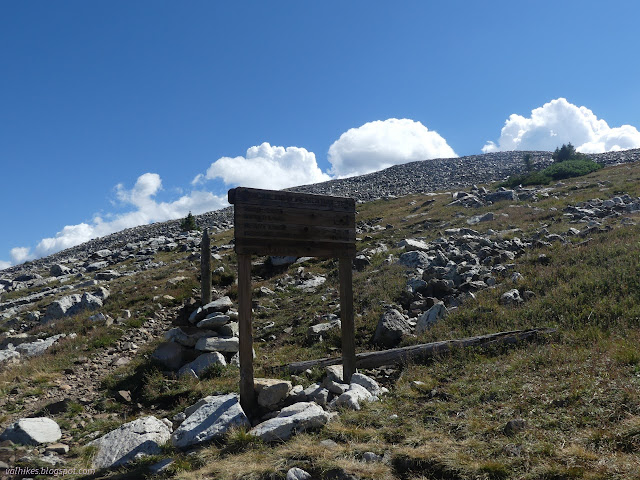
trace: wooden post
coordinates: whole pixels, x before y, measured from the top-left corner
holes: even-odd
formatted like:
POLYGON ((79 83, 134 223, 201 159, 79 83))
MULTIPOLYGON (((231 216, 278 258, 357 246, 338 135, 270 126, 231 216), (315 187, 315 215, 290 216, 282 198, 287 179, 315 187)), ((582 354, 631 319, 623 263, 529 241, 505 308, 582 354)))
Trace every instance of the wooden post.
POLYGON ((341 318, 342 349, 343 367, 343 373, 344 383, 350 384, 351 377, 356 370, 355 338, 352 281, 352 261, 350 256, 339 256, 339 263, 340 300, 341 318))
POLYGON ((251 306, 252 302, 251 281, 251 255, 247 254, 238 254, 238 308, 239 330, 239 351, 240 373, 240 403, 245 413, 249 416, 253 415, 257 409, 256 398, 254 388, 252 334, 252 313, 251 306))
POLYGON ((201 244, 201 295, 202 305, 205 305, 211 302, 211 287, 212 283, 211 270, 211 252, 210 239, 208 231, 208 227, 204 229, 201 244))

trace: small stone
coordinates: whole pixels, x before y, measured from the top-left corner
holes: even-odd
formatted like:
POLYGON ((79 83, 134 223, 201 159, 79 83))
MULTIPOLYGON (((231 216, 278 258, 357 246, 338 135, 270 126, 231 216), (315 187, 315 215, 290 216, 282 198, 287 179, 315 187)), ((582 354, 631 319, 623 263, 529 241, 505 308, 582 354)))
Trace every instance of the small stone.
POLYGON ((503 430, 506 435, 511 436, 516 434, 526 428, 526 424, 525 420, 519 418, 511 420, 505 425, 503 430))
POLYGON ((294 468, 289 469, 286 476, 286 480, 309 480, 312 478, 310 474, 304 470, 301 469, 297 467, 292 467, 294 468))

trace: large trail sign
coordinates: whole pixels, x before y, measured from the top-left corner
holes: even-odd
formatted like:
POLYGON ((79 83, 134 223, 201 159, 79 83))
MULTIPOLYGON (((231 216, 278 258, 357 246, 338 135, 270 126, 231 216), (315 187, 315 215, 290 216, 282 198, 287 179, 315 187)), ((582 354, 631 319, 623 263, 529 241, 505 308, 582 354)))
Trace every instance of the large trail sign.
POLYGON ((235 251, 238 256, 239 349, 240 371, 240 401, 245 412, 255 412, 256 402, 254 393, 251 304, 251 255, 289 255, 339 258, 339 267, 343 370, 346 384, 355 371, 355 344, 351 264, 356 251, 355 244, 355 199, 349 198, 237 187, 228 191, 228 201, 234 205, 235 251))

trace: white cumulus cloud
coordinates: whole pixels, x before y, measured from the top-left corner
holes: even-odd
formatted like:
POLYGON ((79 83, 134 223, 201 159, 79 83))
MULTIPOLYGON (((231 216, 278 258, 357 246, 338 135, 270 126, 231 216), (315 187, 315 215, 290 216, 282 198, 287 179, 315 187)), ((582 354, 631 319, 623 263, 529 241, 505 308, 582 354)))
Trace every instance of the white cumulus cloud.
POLYGON ((634 127, 630 125, 624 125, 620 127, 610 127, 605 120, 599 118, 589 109, 583 106, 579 107, 569 102, 564 98, 559 98, 546 103, 542 106, 531 111, 530 117, 513 114, 507 119, 497 142, 489 141, 481 150, 486 153, 498 151, 521 150, 553 150, 557 147, 570 142, 575 146, 577 150, 586 153, 599 153, 640 147, 640 132, 634 127))
POLYGON ((398 119, 392 118, 382 121, 375 121, 369 122, 357 128, 352 128, 345 132, 330 146, 328 155, 332 168, 331 173, 339 177, 345 177, 363 174, 383 169, 398 164, 427 159, 457 157, 456 153, 438 133, 430 130, 420 122, 409 119, 398 119))
POLYGON ((204 175, 200 174, 193 179, 193 185, 198 184, 205 180, 220 178, 227 185, 271 189, 280 189, 330 180, 329 176, 321 171, 317 164, 315 154, 299 147, 292 147, 272 146, 266 142, 258 146, 254 146, 248 149, 245 156, 229 157, 222 157, 211 164, 204 175))
POLYGON ((32 252, 29 247, 16 247, 11 250, 11 262, 0 261, 0 269, 32 259, 42 257, 85 242, 94 238, 103 236, 129 228, 153 222, 159 222, 184 217, 190 211, 195 214, 201 213, 222 208, 228 205, 226 198, 214 195, 210 192, 195 190, 171 202, 158 202, 153 198, 162 187, 162 182, 160 176, 154 173, 145 173, 138 178, 132 189, 126 189, 121 183, 116 186, 116 196, 122 203, 135 207, 135 209, 121 214, 109 214, 106 222, 102 217, 96 216, 91 223, 82 223, 74 225, 67 225, 53 237, 45 238, 40 241, 32 252))

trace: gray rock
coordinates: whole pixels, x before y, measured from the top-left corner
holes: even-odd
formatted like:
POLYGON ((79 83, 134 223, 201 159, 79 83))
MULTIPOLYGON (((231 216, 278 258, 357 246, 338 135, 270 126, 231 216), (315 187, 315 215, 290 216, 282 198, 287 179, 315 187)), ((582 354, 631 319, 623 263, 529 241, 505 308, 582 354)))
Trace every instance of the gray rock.
POLYGON ((345 408, 353 410, 360 410, 361 406, 360 403, 364 401, 372 401, 376 399, 366 388, 358 384, 352 383, 348 391, 342 394, 334 400, 334 406, 340 408, 345 408))
POLYGON ((332 365, 325 367, 325 372, 328 379, 333 381, 337 383, 344 383, 343 369, 342 365, 338 364, 339 365, 332 365))
POLYGON ((371 395, 376 396, 382 395, 383 391, 381 387, 376 380, 368 376, 358 372, 357 372, 352 375, 351 380, 351 384, 349 388, 354 384, 360 385, 366 389, 371 395))
MULTIPOLYGON (((411 325, 399 311, 395 309, 388 309, 381 317, 379 321, 373 338, 373 342, 378 345, 390 348, 397 346, 401 341, 403 336, 411 333, 412 329, 411 325)), ((423 253, 421 252, 409 252, 412 253, 423 253)))
POLYGON ((100 272, 96 273, 95 277, 93 277, 97 280, 109 281, 119 277, 122 275, 121 274, 113 270, 107 270, 100 272))
POLYGON ((420 240, 410 239, 404 239, 396 245, 401 248, 404 247, 406 252, 413 251, 417 250, 426 252, 426 251, 430 250, 430 246, 426 243, 420 240))
POLYGON ((197 350, 210 352, 212 351, 232 353, 238 352, 239 348, 239 337, 215 337, 203 337, 198 340, 195 346, 197 350))
POLYGON ((195 378, 199 378, 207 369, 214 365, 218 364, 226 367, 226 361, 223 355, 218 352, 212 352, 210 353, 206 353, 199 356, 193 361, 181 367, 178 372, 178 376, 188 375, 192 371, 195 378))
POLYGON ((106 261, 99 261, 90 264, 86 266, 86 268, 87 272, 91 272, 99 270, 108 266, 108 262, 106 261))
POLYGON ((519 418, 511 420, 505 425, 503 430, 506 435, 511 436, 525 429, 526 427, 526 423, 524 419, 519 418))
POLYGON ((406 252, 400 255, 398 262, 399 264, 407 267, 413 269, 419 268, 424 270, 429 267, 431 258, 427 254, 423 252, 418 250, 413 250, 415 251, 406 252))
POLYGON ((55 264, 50 267, 50 274, 53 276, 57 277, 69 274, 71 271, 69 268, 63 265, 57 264, 55 264))
POLYGON ((209 315, 208 315, 202 320, 197 323, 197 328, 215 328, 220 327, 229 323, 230 319, 228 315, 221 314, 217 312, 215 312, 209 315))
POLYGON ((88 293, 83 293, 80 304, 80 310, 95 310, 101 308, 103 304, 102 300, 98 297, 92 294, 88 293))
POLYGON ((478 215, 471 217, 467 220, 467 224, 472 225, 474 225, 478 223, 490 221, 494 220, 495 216, 493 212, 489 212, 482 215, 478 215))
POLYGON ((292 264, 297 260, 297 256, 270 256, 269 261, 272 266, 282 266, 292 264))
POLYGON ((224 296, 217 299, 202 307, 203 312, 205 317, 211 313, 215 312, 219 312, 224 313, 230 309, 234 304, 228 296, 224 296))
POLYGON ((303 390, 304 395, 306 395, 307 399, 314 402, 319 405, 323 406, 324 408, 327 404, 329 393, 328 389, 324 388, 320 383, 315 383, 303 390))
POLYGON ((371 265, 371 263, 370 258, 365 255, 361 254, 355 257, 353 261, 353 266, 355 270, 359 271, 363 271, 367 266, 371 265))
POLYGON ((12 345, 6 349, 0 350, 0 364, 4 363, 5 362, 11 362, 16 360, 20 358, 20 354, 12 345))
POLYGON ((161 446, 169 440, 171 433, 170 429, 165 423, 153 416, 148 416, 126 423, 120 427, 89 443, 88 445, 98 447, 92 462, 94 468, 110 468, 128 463, 138 458, 142 455, 156 455, 161 453, 161 446))
POLYGON ((57 442, 61 438, 62 434, 59 425, 53 420, 46 417, 36 417, 34 418, 22 418, 9 425, 0 436, 0 441, 10 440, 11 442, 27 445, 34 445, 57 442))
POLYGON ((434 325, 440 320, 445 318, 447 314, 447 310, 443 302, 438 302, 421 315, 418 319, 416 325, 416 333, 421 334, 423 333, 434 325))
POLYGON ((256 378, 254 381, 254 385, 255 389, 258 394, 258 405, 268 408, 272 408, 283 402, 289 392, 292 388, 292 385, 290 381, 276 379, 256 378))
POLYGON ((79 294, 73 294, 71 295, 65 296, 51 303, 47 308, 45 312, 45 316, 44 320, 46 321, 64 318, 68 313, 75 305, 79 304, 82 298, 79 294))
POLYGON ((289 439, 295 432, 301 432, 322 427, 328 422, 332 415, 313 402, 300 402, 288 407, 284 408, 276 417, 261 423, 249 431, 249 434, 253 435, 267 442, 282 441, 289 439))
POLYGON ((28 356, 35 356, 43 354, 43 353, 61 338, 66 337, 66 334, 59 334, 46 338, 48 339, 39 339, 34 342, 23 343, 17 346, 15 349, 23 355, 28 356))
POLYGON ((296 288, 301 290, 304 292, 311 293, 315 291, 317 287, 325 283, 326 279, 324 276, 314 276, 301 282, 300 284, 296 285, 296 288))
POLYGON ((500 299, 500 303, 504 305, 513 305, 518 304, 524 302, 520 295, 519 291, 516 289, 512 289, 502 294, 500 299))
POLYGON ((485 196, 485 200, 493 202, 500 201, 519 201, 517 193, 513 190, 501 190, 494 192, 490 193, 485 196))
POLYGON ((167 331, 164 336, 165 340, 175 342, 187 347, 194 347, 200 338, 210 336, 216 336, 215 332, 207 330, 197 330, 192 327, 188 327, 186 331, 179 327, 175 327, 167 331))
POLYGON ((182 366, 184 350, 180 344, 173 342, 164 342, 158 346, 150 358, 171 370, 175 370, 182 366))
POLYGON ((341 320, 334 320, 329 322, 325 322, 310 326, 308 330, 308 336, 313 337, 318 337, 329 332, 333 330, 340 329, 341 327, 341 320))
POLYGON ((294 468, 289 469, 286 476, 286 480, 311 480, 312 476, 307 472, 297 467, 292 467, 294 468))
POLYGON ((201 405, 183 421, 179 428, 171 436, 172 443, 175 447, 183 449, 222 437, 231 427, 242 427, 249 428, 251 425, 240 405, 238 396, 234 394, 205 397, 206 402, 201 405))

